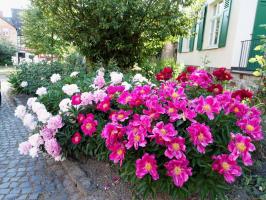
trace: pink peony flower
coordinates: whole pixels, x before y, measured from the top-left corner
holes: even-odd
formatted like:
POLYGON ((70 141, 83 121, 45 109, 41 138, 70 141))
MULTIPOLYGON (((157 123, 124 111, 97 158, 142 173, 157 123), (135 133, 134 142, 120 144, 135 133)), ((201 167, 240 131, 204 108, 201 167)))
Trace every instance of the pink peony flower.
POLYGON ((139 150, 138 149, 139 146, 144 147, 146 146, 147 142, 145 139, 146 134, 144 133, 146 132, 140 132, 138 128, 136 126, 131 132, 131 130, 127 132, 128 138, 128 143, 126 144, 126 148, 129 149, 133 146, 134 146, 135 150, 139 150))
POLYGON ((111 114, 111 120, 114 121, 118 121, 123 122, 129 118, 129 117, 132 113, 132 112, 131 110, 127 111, 120 109, 122 110, 120 110, 117 112, 111 114))
POLYGON ((242 117, 247 113, 248 109, 248 107, 244 104, 237 102, 233 103, 235 104, 231 104, 230 108, 230 112, 235 114, 238 118, 242 117))
POLYGON ((85 93, 81 93, 81 105, 86 106, 87 105, 91 105, 93 100, 94 100, 94 97, 92 93, 90 92, 83 92, 85 93))
POLYGON ((77 120, 79 124, 83 124, 82 123, 86 118, 86 116, 84 114, 80 113, 79 113, 77 117, 77 120))
POLYGON ((213 140, 212 135, 210 131, 210 128, 204 124, 202 124, 195 122, 197 123, 192 123, 186 130, 188 131, 190 138, 191 142, 196 146, 198 151, 201 153, 205 153, 205 149, 207 145, 213 143, 213 140))
POLYGON ((40 130, 40 134, 42 137, 44 141, 46 141, 52 139, 55 135, 57 131, 55 130, 48 129, 46 126, 44 127, 40 130))
POLYGON ((47 128, 52 130, 56 130, 62 128, 63 126, 63 124, 62 119, 60 115, 55 115, 57 116, 50 117, 50 118, 47 123, 47 128))
POLYGON ((107 91, 106 89, 108 96, 109 94, 109 96, 114 94, 123 92, 125 90, 125 86, 117 85, 112 85, 108 86, 107 91))
POLYGON ((145 153, 142 157, 141 159, 137 159, 136 162, 136 175, 139 179, 143 178, 146 174, 150 174, 152 176, 153 180, 157 180, 159 179, 159 175, 157 171, 158 165, 157 167, 157 162, 154 154, 151 155, 147 153, 145 153))
POLYGON ((45 149, 49 155, 51 155, 53 157, 58 157, 61 153, 61 148, 59 144, 55 138, 53 138, 45 142, 45 149))
POLYGON ((98 88, 102 88, 105 84, 104 73, 105 72, 99 71, 95 79, 94 80, 94 86, 95 84, 98 88))
POLYGON ((203 96, 200 96, 199 98, 195 100, 196 108, 195 107, 196 112, 203 114, 205 113, 211 121, 212 120, 214 119, 214 113, 219 113, 221 108, 220 107, 219 103, 215 97, 209 96, 208 95, 205 99, 203 96))
POLYGON ((114 144, 120 141, 118 140, 120 139, 124 136, 125 132, 125 128, 120 124, 117 123, 117 122, 113 122, 111 123, 107 123, 104 127, 100 136, 106 140, 106 144, 107 148, 108 148, 114 144))
POLYGON ((193 85, 198 86, 199 86, 206 89, 212 82, 212 76, 205 70, 196 70, 192 72, 190 76, 189 74, 189 79, 193 85))
POLYGON ((94 120, 94 115, 92 114, 88 114, 86 118, 83 122, 81 126, 81 130, 83 131, 84 135, 88 136, 92 136, 93 133, 96 132, 97 127, 98 123, 97 120, 94 120))
POLYGON ((82 137, 80 133, 78 132, 74 133, 74 134, 71 138, 71 142, 76 145, 80 143, 82 139, 82 137))
POLYGON ((158 100, 158 96, 154 96, 146 100, 145 104, 148 109, 143 110, 143 112, 144 114, 149 116, 151 119, 155 120, 159 119, 161 115, 165 113, 165 110, 161 104, 158 100))
POLYGON ((124 145, 121 143, 115 143, 114 145, 110 146, 110 148, 109 149, 113 152, 109 155, 109 159, 113 161, 115 164, 119 162, 120 162, 120 166, 122 166, 122 163, 125 157, 126 150, 124 145))
POLYGON ((255 146, 251 143, 251 138, 243 135, 239 133, 235 134, 231 134, 231 140, 229 144, 228 145, 228 150, 231 152, 230 157, 234 160, 236 160, 241 155, 244 165, 248 166, 253 164, 253 162, 251 158, 251 154, 248 152, 252 152, 256 150, 255 146))
POLYGON ((189 162, 188 161, 184 156, 183 157, 177 160, 175 159, 171 160, 164 165, 167 170, 167 174, 165 175, 172 177, 174 183, 177 187, 181 187, 185 184, 184 183, 188 181, 190 175, 191 177, 192 175, 192 168, 188 167, 189 162))
POLYGON ((168 142, 172 140, 174 136, 178 135, 177 134, 177 132, 174 128, 173 124, 171 123, 165 124, 161 121, 162 122, 158 122, 154 128, 153 127, 152 134, 154 134, 149 137, 154 138, 155 138, 159 136, 160 137, 166 142, 168 142))
POLYGON ((32 148, 32 144, 31 146, 30 142, 26 141, 21 143, 20 142, 18 149, 20 153, 20 154, 24 155, 28 155, 31 148, 32 148))
POLYGON ((167 157, 171 159, 174 157, 177 159, 179 159, 184 156, 185 156, 184 153, 186 149, 185 143, 185 139, 179 136, 171 140, 171 142, 167 143, 167 148, 164 154, 167 157))
POLYGON ((240 166, 238 166, 236 161, 231 158, 230 157, 229 155, 225 154, 220 154, 222 155, 214 156, 213 155, 214 162, 212 165, 212 169, 220 174, 222 174, 227 182, 229 183, 233 183, 235 180, 236 175, 237 177, 241 175, 242 171, 240 166))
POLYGON ((72 105, 77 105, 81 104, 82 100, 81 99, 81 94, 79 93, 74 94, 71 98, 71 101, 72 105))
POLYGON ((110 102, 110 98, 108 97, 107 96, 104 100, 97 105, 97 109, 101 111, 106 112, 110 109, 111 103, 110 102))
POLYGON ((249 135, 252 139, 257 141, 262 140, 264 136, 262 130, 262 128, 260 124, 261 122, 260 118, 256 117, 254 118, 245 118, 238 120, 236 124, 240 127, 242 131, 249 135))

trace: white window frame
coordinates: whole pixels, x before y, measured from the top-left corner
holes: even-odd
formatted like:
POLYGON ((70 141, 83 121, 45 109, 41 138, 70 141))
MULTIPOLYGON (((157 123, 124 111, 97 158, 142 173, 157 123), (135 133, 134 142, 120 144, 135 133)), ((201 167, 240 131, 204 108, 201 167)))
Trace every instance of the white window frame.
POLYGON ((209 48, 218 48, 220 34, 222 21, 224 6, 224 1, 222 0, 223 1, 219 0, 221 1, 216 1, 216 2, 210 5, 211 6, 211 10, 210 14, 211 14, 210 20, 210 24, 209 39, 208 44, 209 48), (219 22, 218 26, 217 28, 217 24, 219 22))
POLYGON ((189 38, 183 38, 182 43, 182 53, 184 53, 189 52, 190 40, 189 38))

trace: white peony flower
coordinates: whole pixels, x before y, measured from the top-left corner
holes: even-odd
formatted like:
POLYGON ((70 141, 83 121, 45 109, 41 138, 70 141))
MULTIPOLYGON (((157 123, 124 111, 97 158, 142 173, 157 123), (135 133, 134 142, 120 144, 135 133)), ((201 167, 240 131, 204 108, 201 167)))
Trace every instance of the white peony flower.
POLYGON ((75 84, 67 84, 62 87, 63 92, 70 96, 71 96, 75 93, 81 92, 80 91, 77 85, 75 84))
POLYGON ((59 104, 59 107, 62 112, 67 112, 71 106, 71 100, 68 98, 63 99, 59 104))
POLYGON ((140 83, 144 82, 148 82, 147 78, 146 78, 140 74, 137 74, 133 77, 132 81, 135 82, 140 82, 140 83))
POLYGON ((33 158, 38 157, 39 148, 35 147, 32 147, 29 152, 29 155, 33 158))
POLYGON ((37 97, 32 97, 28 99, 27 102, 27 106, 31 109, 33 103, 37 101, 37 97))
POLYGON ((129 90, 132 86, 132 85, 125 81, 124 83, 123 81, 121 85, 124 86, 125 86, 125 90, 129 90))
POLYGON ((37 115, 38 121, 43 122, 41 123, 46 123, 51 116, 52 116, 51 113, 47 112, 48 111, 43 109, 36 113, 37 115))
POLYGON ((75 77, 80 73, 75 71, 71 73, 70 76, 71 77, 75 77))
POLYGON ((33 130, 36 128, 37 124, 37 122, 35 120, 33 115, 29 113, 28 113, 26 114, 25 115, 23 121, 24 126, 25 126, 30 129, 33 130))
POLYGON ((26 81, 22 81, 20 85, 20 86, 24 88, 28 86, 28 82, 26 81))
POLYGON ((123 78, 123 74, 118 72, 111 72, 110 75, 112 84, 118 84, 122 82, 123 78))
POLYGON ((17 108, 15 110, 15 116, 21 119, 23 119, 26 113, 26 107, 22 105, 21 105, 17 106, 17 108))
POLYGON ((41 87, 37 89, 36 93, 39 97, 40 96, 47 94, 47 89, 45 87, 41 87))
POLYGON ((35 135, 31 135, 28 139, 29 143, 34 147, 39 147, 40 145, 44 143, 44 142, 41 136, 39 135, 41 134, 33 134, 35 135))
POLYGON ((32 105, 32 111, 37 114, 40 110, 46 110, 46 108, 44 104, 37 102, 33 102, 32 105))
POLYGON ((56 83, 57 81, 61 80, 61 78, 60 74, 53 74, 50 78, 50 80, 52 83, 56 83))

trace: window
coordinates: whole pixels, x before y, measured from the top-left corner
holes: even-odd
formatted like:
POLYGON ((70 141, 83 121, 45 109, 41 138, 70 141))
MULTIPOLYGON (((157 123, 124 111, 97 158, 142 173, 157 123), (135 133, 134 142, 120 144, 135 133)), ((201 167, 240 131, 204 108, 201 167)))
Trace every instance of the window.
POLYGON ((183 38, 182 43, 182 52, 189 52, 189 42, 190 42, 189 38, 183 38))
POLYGON ((218 47, 219 38, 221 27, 222 18, 223 14, 223 1, 219 1, 219 2, 212 5, 211 8, 212 9, 211 12, 212 16, 211 14, 210 30, 209 45, 211 47, 218 47))

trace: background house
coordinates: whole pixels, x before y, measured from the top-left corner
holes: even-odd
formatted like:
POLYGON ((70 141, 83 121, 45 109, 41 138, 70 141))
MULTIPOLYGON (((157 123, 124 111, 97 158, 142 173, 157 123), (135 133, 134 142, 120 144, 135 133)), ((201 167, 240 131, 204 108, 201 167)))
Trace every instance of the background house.
POLYGON ((189 38, 183 38, 179 41, 177 58, 177 62, 183 63, 186 65, 191 65, 200 66, 205 64, 210 67, 220 67, 222 66, 237 71, 253 71, 258 67, 257 64, 251 64, 248 62, 249 58, 259 53, 252 50, 261 42, 260 37, 262 35, 266 35, 266 29, 265 29, 259 25, 266 24, 266 0, 207 0, 205 5, 201 12, 200 17, 197 23, 194 27, 189 38))
POLYGON ((1 12, 0 13, 0 38, 4 40, 8 41, 15 46, 17 45, 17 32, 16 27, 9 23, 3 16, 1 12))

